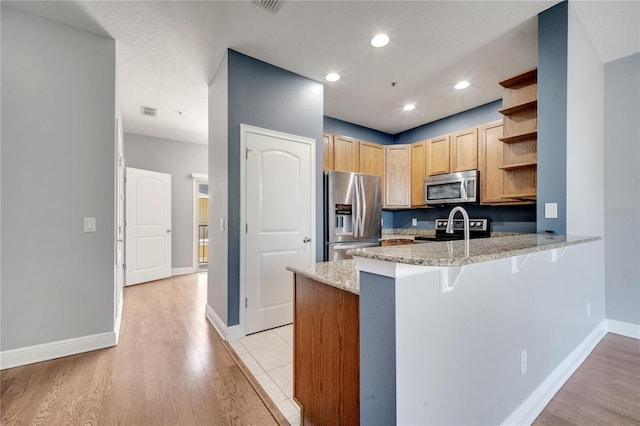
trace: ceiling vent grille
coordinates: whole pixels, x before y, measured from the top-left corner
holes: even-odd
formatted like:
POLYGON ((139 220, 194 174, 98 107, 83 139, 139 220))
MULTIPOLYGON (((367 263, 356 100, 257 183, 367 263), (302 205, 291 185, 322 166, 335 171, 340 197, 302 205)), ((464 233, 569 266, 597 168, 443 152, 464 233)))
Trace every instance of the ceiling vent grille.
POLYGON ((145 106, 141 106, 141 115, 146 116, 153 117, 157 117, 157 108, 153 108, 145 106))
POLYGON ((281 0, 254 0, 253 3, 261 7, 274 13, 277 13, 279 9, 281 4, 281 0))

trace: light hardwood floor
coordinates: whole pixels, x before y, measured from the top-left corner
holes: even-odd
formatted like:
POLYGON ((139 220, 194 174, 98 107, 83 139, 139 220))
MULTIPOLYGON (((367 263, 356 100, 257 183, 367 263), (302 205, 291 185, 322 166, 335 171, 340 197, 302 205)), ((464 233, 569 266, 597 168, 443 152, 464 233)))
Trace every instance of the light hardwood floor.
MULTIPOLYGON (((247 380, 222 341, 203 314, 206 297, 206 273, 181 276, 126 288, 120 341, 117 347, 6 370, 0 372, 0 425, 40 424, 45 425, 87 424, 96 425, 267 425, 286 424, 286 420, 269 401, 265 404, 251 385, 256 379, 247 380)), ((541 413, 534 425, 640 425, 640 341, 609 333, 541 413)))
POLYGON ((278 412, 272 415, 228 352, 223 342, 203 314, 206 300, 206 273, 181 276, 126 288, 120 339, 117 347, 1 371, 0 425, 38 424, 55 425, 79 424, 108 425, 274 425, 287 422, 278 412))
POLYGON ((640 425, 640 341, 631 338, 608 333, 549 403, 534 423, 534 426, 568 426, 572 425, 587 426, 613 425, 617 426, 630 425, 640 425))

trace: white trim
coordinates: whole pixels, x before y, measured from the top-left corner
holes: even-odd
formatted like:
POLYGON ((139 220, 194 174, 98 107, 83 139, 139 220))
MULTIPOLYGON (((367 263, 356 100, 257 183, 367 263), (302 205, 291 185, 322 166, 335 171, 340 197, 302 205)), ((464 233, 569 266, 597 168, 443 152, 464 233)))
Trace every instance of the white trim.
POLYGON ((552 372, 529 396, 526 400, 503 421, 502 425, 531 425, 553 397, 577 369, 606 334, 607 332, 607 321, 602 321, 552 372))
POLYGON ((354 256, 357 270, 371 273, 392 278, 399 278, 408 276, 417 275, 433 271, 440 271, 441 267, 432 267, 416 265, 396 263, 391 261, 378 260, 376 259, 354 256))
POLYGON ((116 345, 116 336, 114 332, 106 332, 92 335, 57 341, 4 351, 0 352, 0 370, 6 369, 49 360, 96 350, 114 346, 116 345))
MULTIPOLYGON (((315 236, 316 228, 316 199, 317 195, 316 186, 316 145, 317 141, 315 139, 262 128, 240 123, 240 130, 240 223, 239 229, 240 249, 240 269, 239 273, 240 289, 239 307, 240 333, 242 337, 246 335, 246 310, 244 303, 247 291, 246 286, 246 244, 247 246, 245 227, 241 226, 246 223, 246 171, 247 159, 245 154, 247 147, 247 133, 251 132, 273 137, 287 139, 296 142, 307 144, 311 146, 310 170, 311 174, 311 186, 312 190, 311 201, 311 231, 315 236)), ((311 252, 311 258, 315 263, 316 255, 316 244, 311 244, 310 248, 311 252)))
POLYGON ((118 306, 118 310, 114 329, 115 337, 115 344, 117 345, 119 339, 119 335, 120 331, 122 315, 123 305, 123 290, 122 292, 121 290, 120 295, 116 296, 119 297, 120 301, 118 306))
POLYGON ((180 268, 172 268, 171 272, 172 276, 189 274, 194 273, 196 272, 196 268, 190 267, 182 267, 180 268))
POLYGON ((607 319, 607 328, 609 332, 620 335, 636 339, 640 339, 640 325, 631 323, 628 323, 610 319, 607 319))
POLYGON ((241 329, 240 325, 237 325, 229 327, 223 321, 208 304, 205 307, 205 315, 208 320, 213 326, 223 340, 228 341, 234 340, 245 336, 241 329))
POLYGON ((208 174, 199 173, 195 173, 195 172, 191 174, 192 179, 197 180, 208 180, 208 174))

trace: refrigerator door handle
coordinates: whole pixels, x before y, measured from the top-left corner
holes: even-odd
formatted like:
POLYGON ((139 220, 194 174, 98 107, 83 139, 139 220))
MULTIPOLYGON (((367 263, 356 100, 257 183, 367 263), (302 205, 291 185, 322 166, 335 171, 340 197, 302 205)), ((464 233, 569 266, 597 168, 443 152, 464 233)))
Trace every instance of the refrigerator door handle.
POLYGON ((353 183, 354 185, 355 211, 353 215, 353 233, 354 237, 359 238, 359 231, 361 219, 360 211, 360 207, 361 197, 360 192, 361 188, 360 188, 357 174, 353 183))
POLYGON ((364 235, 365 222, 367 213, 367 201, 365 197, 364 184, 363 176, 359 175, 359 182, 361 189, 362 207, 362 211, 360 223, 360 235, 361 239, 364 235))

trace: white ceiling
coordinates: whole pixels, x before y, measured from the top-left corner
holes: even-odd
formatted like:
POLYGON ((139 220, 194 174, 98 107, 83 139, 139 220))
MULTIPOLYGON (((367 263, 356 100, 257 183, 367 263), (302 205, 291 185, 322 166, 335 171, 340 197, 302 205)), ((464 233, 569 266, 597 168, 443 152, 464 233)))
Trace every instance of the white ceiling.
MULTIPOLYGON (((275 14, 247 1, 152 1, 88 1, 2 2, 19 9, 115 39, 120 94, 125 132, 198 143, 207 143, 207 107, 208 85, 227 47, 315 80, 325 83, 324 109, 325 115, 393 134, 501 98, 500 80, 537 64, 537 14, 559 1, 284 1, 275 14), (378 32, 385 32, 392 38, 387 48, 373 49, 368 40, 378 32), (140 105, 158 108, 158 118, 143 117, 140 113, 140 105), (452 86, 460 79, 470 80, 471 87, 462 91, 452 91, 452 86), (340 72, 342 79, 335 83, 326 83, 323 76, 330 71, 340 72), (417 104, 414 111, 404 112, 401 107, 408 102, 417 104)), ((638 51, 637 1, 625 2, 584 2, 579 9, 579 17, 591 23, 593 44, 605 62, 638 51)))

